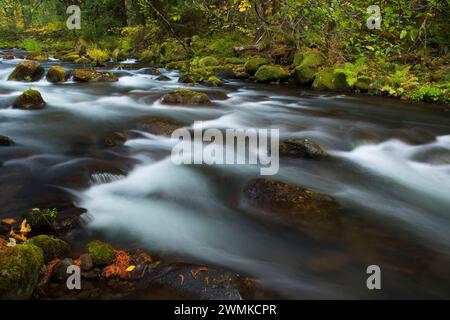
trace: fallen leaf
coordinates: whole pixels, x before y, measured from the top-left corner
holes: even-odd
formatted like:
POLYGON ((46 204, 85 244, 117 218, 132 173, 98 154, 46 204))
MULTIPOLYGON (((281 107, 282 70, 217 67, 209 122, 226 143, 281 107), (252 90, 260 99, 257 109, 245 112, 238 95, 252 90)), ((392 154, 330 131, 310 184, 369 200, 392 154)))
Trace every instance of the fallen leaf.
POLYGON ((20 231, 23 235, 24 234, 31 232, 31 226, 28 224, 26 219, 25 218, 22 222, 20 231))
POLYGON ((132 265, 127 268, 126 269, 127 272, 131 272, 137 267, 133 265, 132 265))
POLYGON ((4 219, 2 220, 1 221, 1 222, 9 225, 12 225, 17 221, 13 219, 4 219))
POLYGON ((12 230, 11 229, 10 236, 15 239, 23 242, 27 241, 27 237, 25 235, 21 234, 17 234, 12 230))

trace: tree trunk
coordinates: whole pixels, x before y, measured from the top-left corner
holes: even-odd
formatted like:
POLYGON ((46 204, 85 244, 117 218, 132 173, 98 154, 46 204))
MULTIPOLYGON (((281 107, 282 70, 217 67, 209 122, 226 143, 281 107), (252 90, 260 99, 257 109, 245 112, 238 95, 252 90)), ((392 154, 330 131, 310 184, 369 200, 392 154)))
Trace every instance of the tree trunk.
POLYGON ((21 0, 22 7, 22 11, 24 28, 27 29, 30 27, 32 21, 32 17, 30 0, 21 0))

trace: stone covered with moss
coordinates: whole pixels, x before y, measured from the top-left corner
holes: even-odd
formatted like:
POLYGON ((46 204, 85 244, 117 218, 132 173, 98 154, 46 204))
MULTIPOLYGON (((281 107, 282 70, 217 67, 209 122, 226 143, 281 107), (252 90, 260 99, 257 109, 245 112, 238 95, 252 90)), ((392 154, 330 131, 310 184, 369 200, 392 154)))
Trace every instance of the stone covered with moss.
POLYGON ((48 262, 56 258, 64 258, 69 254, 70 250, 70 245, 66 242, 60 239, 56 238, 52 236, 44 235, 40 235, 30 239, 28 243, 35 245, 43 250, 45 262, 48 262))
POLYGON ((342 73, 336 73, 333 68, 325 68, 318 72, 316 76, 312 86, 314 89, 321 90, 338 91, 342 91, 348 89, 348 85, 346 80, 346 76, 342 73))
POLYGON ((88 252, 91 257, 94 266, 104 266, 112 264, 116 258, 116 254, 113 248, 110 244, 97 240, 88 243, 88 252))
POLYGON ((17 109, 33 110, 42 109, 46 106, 46 104, 41 95, 39 91, 33 89, 29 89, 25 91, 18 97, 17 97, 13 104, 13 107, 17 109))
POLYGON ((92 62, 91 60, 85 57, 83 57, 76 59, 74 62, 74 63, 79 64, 88 64, 92 62))
POLYGON ((12 73, 8 78, 9 81, 16 81, 33 82, 38 81, 42 79, 45 73, 44 69, 38 62, 32 61, 21 61, 16 67, 12 73))
POLYGON ((70 52, 65 54, 60 58, 65 61, 73 62, 78 59, 80 58, 80 56, 78 52, 70 52))
MULTIPOLYGON (((314 50, 301 54, 301 63, 295 68, 295 78, 297 82, 301 85, 311 85, 315 79, 315 75, 318 70, 320 66, 324 64, 325 60, 323 56, 320 52, 314 50)), ((298 56, 297 59, 300 59, 298 56)))
POLYGON ((207 84, 212 85, 210 86, 218 87, 223 85, 223 81, 218 78, 214 76, 212 76, 208 78, 207 84))
POLYGON ((111 73, 105 73, 99 72, 95 70, 79 69, 77 69, 73 71, 73 77, 74 81, 79 82, 114 82, 118 81, 118 77, 111 73))
POLYGON ((8 137, 3 135, 0 135, 0 147, 4 147, 13 146, 15 145, 14 141, 8 137))
POLYGON ((206 56, 208 57, 201 58, 198 63, 199 67, 205 67, 218 66, 219 64, 219 60, 216 58, 212 56, 206 56))
POLYGON ((288 71, 283 68, 279 66, 269 65, 265 65, 261 67, 260 67, 254 76, 256 81, 264 83, 277 82, 287 81, 290 76, 290 75, 289 71, 288 71))
POLYGON ((60 66, 53 66, 48 70, 46 78, 49 82, 57 83, 60 82, 64 82, 67 80, 68 76, 65 70, 65 69, 60 66))
POLYGON ((185 89, 179 89, 181 90, 176 90, 167 94, 162 97, 161 101, 163 104, 174 105, 206 105, 211 103, 208 96, 206 94, 185 89))
POLYGON ((56 209, 43 209, 35 208, 26 213, 25 217, 32 228, 37 229, 50 229, 54 227, 58 213, 56 209))
POLYGON ((40 51, 34 51, 36 52, 31 52, 27 54, 26 59, 30 60, 41 61, 49 61, 49 59, 48 55, 40 51))
POLYGON ((0 299, 29 299, 37 283, 41 269, 44 263, 44 257, 42 249, 32 244, 22 244, 0 250, 0 299))
POLYGON ((255 75, 259 68, 262 66, 269 64, 270 62, 268 59, 260 57, 256 57, 248 60, 245 64, 245 72, 251 76, 255 75))

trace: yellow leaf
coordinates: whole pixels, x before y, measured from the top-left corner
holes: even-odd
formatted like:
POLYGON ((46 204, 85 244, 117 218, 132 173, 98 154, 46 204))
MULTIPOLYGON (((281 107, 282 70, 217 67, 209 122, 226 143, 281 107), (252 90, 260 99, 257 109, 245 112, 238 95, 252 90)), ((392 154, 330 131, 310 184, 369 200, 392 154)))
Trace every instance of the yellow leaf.
POLYGON ((24 242, 28 239, 27 238, 25 235, 21 234, 19 235, 17 234, 12 230, 11 229, 10 236, 13 238, 17 240, 19 240, 24 242))
POLYGON ((137 266, 132 265, 130 266, 125 270, 128 272, 132 272, 136 267, 137 266))
POLYGON ((27 220, 25 218, 22 222, 20 232, 22 233, 26 233, 24 234, 31 232, 31 228, 29 224, 27 224, 27 220))
POLYGON ((4 219, 2 220, 1 221, 1 222, 6 224, 11 225, 15 223, 17 221, 13 219, 4 219))

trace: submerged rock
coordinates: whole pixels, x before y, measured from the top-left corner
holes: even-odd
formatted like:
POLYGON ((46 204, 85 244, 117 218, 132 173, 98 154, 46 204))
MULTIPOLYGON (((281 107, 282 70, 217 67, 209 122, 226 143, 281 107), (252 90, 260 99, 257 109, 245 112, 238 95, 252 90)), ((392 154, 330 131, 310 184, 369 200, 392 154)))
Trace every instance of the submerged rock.
POLYGON ((161 81, 165 82, 167 81, 171 81, 171 78, 168 77, 164 75, 162 75, 157 78, 156 79, 157 81, 161 81))
POLYGON ((142 130, 155 135, 160 135, 171 136, 174 131, 184 126, 183 124, 174 120, 158 117, 149 116, 151 117, 147 117, 139 119, 138 130, 142 130))
POLYGON ((21 61, 16 67, 12 73, 8 78, 9 81, 20 81, 31 82, 38 81, 42 79, 45 73, 44 69, 38 62, 30 61, 21 61))
POLYGON ((12 247, 8 247, 0 250, 0 300, 7 299, 29 299, 37 283, 41 269, 44 263, 44 258, 42 249, 32 244, 23 244, 12 247))
POLYGON ((310 224, 319 225, 323 222, 327 223, 334 218, 338 208, 338 203, 331 197, 312 190, 293 185, 278 181, 267 179, 257 179, 248 183, 244 189, 244 194, 248 202, 258 208, 279 214, 286 219, 288 224, 292 224, 300 227, 310 224))
POLYGON ((14 146, 15 144, 13 140, 6 136, 0 135, 0 147, 3 147, 14 146))
POLYGON ((63 68, 59 66, 53 66, 48 70, 46 78, 48 81, 53 83, 64 82, 68 79, 68 75, 64 69, 65 68, 63 68))
POLYGON ((46 105, 46 104, 41 95, 39 91, 33 89, 29 89, 24 92, 18 97, 16 99, 13 104, 13 107, 17 109, 35 110, 39 109, 43 109, 46 105))
POLYGON ((66 242, 60 239, 56 238, 52 236, 44 235, 40 235, 30 239, 28 243, 35 245, 43 250, 45 262, 48 262, 56 258, 63 258, 69 254, 70 250, 70 245, 66 242))
POLYGON ((211 102, 206 94, 185 89, 179 89, 181 90, 176 90, 163 96, 160 101, 164 104, 173 105, 177 105, 181 104, 186 105, 207 105, 211 104, 211 102))
POLYGON ((113 133, 108 135, 104 140, 104 146, 107 147, 114 147, 122 145, 130 138, 130 136, 126 131, 123 131, 119 132, 115 132, 113 133))
POLYGON ((78 69, 73 71, 73 77, 74 81, 81 82, 114 82, 118 81, 118 77, 111 73, 104 73, 98 72, 95 70, 88 70, 78 69))
POLYGON ((324 149, 320 146, 314 142, 308 139, 298 138, 290 138, 280 143, 280 155, 285 156, 298 158, 315 159, 321 159, 327 157, 328 155, 324 149))
POLYGON ((259 68, 255 75, 255 80, 259 82, 265 83, 286 81, 290 77, 290 73, 286 70, 281 67, 277 66, 270 65, 266 65, 259 68))

